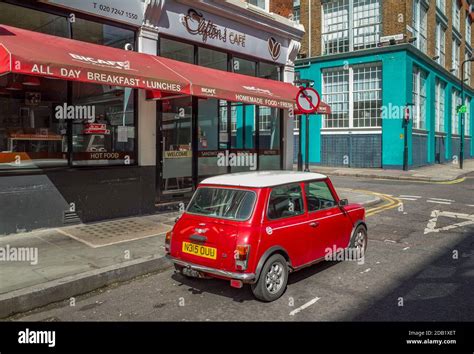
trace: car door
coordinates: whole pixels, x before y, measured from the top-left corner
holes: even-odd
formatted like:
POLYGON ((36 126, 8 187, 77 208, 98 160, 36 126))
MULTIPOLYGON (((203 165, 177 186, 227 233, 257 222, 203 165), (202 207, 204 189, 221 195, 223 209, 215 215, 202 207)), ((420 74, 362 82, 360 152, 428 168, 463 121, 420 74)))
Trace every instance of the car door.
POLYGON ((307 231, 307 216, 303 194, 303 185, 299 183, 286 184, 288 185, 277 186, 270 189, 263 227, 263 234, 262 241, 263 249, 268 249, 274 246, 280 246, 286 250, 294 267, 297 267, 310 261, 310 255, 311 237, 307 231))
POLYGON ((325 256, 329 253, 347 246, 347 240, 344 244, 348 227, 351 223, 349 215, 338 206, 337 198, 330 187, 326 180, 313 181, 305 182, 305 194, 308 211, 308 224, 307 231, 312 234, 311 260, 315 260, 325 256))

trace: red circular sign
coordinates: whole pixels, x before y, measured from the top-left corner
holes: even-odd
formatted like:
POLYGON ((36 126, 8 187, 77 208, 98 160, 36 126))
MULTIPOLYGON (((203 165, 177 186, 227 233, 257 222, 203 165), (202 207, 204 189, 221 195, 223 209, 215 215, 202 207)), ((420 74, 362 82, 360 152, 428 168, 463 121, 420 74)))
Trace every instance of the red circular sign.
POLYGON ((316 112, 321 102, 319 93, 315 89, 311 88, 301 88, 296 97, 296 104, 300 112, 309 114, 316 112))

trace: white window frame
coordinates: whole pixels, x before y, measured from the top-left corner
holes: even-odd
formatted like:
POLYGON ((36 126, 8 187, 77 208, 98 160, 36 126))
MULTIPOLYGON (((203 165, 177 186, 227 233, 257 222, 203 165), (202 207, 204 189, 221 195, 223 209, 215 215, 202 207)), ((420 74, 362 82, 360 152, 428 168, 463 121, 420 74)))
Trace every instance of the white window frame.
POLYGON ((323 3, 321 7, 321 29, 322 33, 321 38, 321 48, 323 55, 342 53, 376 47, 379 42, 382 31, 382 0, 331 0, 323 3), (334 12, 341 12, 338 16, 334 16, 329 17, 328 12, 332 14, 334 12), (370 1, 370 4, 358 5, 359 1, 370 1), (358 38, 364 38, 360 43, 355 43, 358 38), (336 43, 336 46, 329 47, 329 43, 336 43), (337 28, 329 31, 331 27, 337 28))
POLYGON ((413 97, 413 129, 426 130, 426 115, 427 81, 428 77, 426 72, 422 69, 415 65, 414 64, 412 73, 413 81, 412 93, 413 97))
POLYGON ((424 0, 413 0, 413 15, 412 20, 413 36, 417 39, 412 43, 415 47, 424 53, 428 52, 427 51, 427 39, 428 35, 427 33, 428 27, 427 23, 428 19, 428 9, 426 4, 424 0))
POLYGON ((439 58, 436 60, 440 65, 445 66, 445 62, 446 52, 445 54, 446 46, 446 28, 442 22, 438 20, 437 19, 436 26, 435 51, 437 57, 439 58))
POLYGON ((452 0, 452 25, 455 30, 457 30, 458 33, 460 33, 461 19, 461 7, 458 1, 459 0, 452 0))
POLYGON ((466 136, 470 136, 470 112, 471 100, 469 97, 465 97, 466 112, 464 115, 464 135, 466 136))
MULTIPOLYGON (((466 62, 464 65, 464 73, 465 85, 466 83, 469 87, 471 85, 472 69, 472 62, 466 62)), ((466 46, 465 51, 465 58, 463 59, 468 60, 472 55, 472 53, 466 46)))
POLYGON ((446 105, 445 98, 446 84, 442 81, 440 79, 436 79, 435 88, 435 132, 440 133, 445 133, 445 113, 446 105))
POLYGON ((439 10, 444 14, 446 13, 446 0, 436 0, 436 5, 439 10))
POLYGON ((470 17, 466 12, 465 21, 465 39, 466 43, 470 48, 471 46, 471 40, 472 28, 472 24, 470 18, 470 17))
MULTIPOLYGON (((347 115, 348 126, 328 127, 328 121, 332 117, 325 115, 322 124, 323 129, 338 130, 346 130, 355 129, 360 130, 375 129, 380 130, 382 126, 382 66, 380 62, 373 62, 364 64, 358 64, 345 69, 344 67, 330 68, 325 72, 322 73, 322 99, 329 104, 333 103, 333 97, 337 100, 332 106, 335 115, 337 111, 347 115), (367 96, 360 100, 362 102, 376 102, 375 108, 379 116, 362 118, 358 117, 359 121, 369 120, 369 125, 354 125, 357 96, 367 96), (324 73, 335 73, 340 76, 347 76, 347 80, 333 85, 331 87, 327 85, 327 77, 324 73), (363 77, 360 81, 356 82, 355 73, 360 73, 363 77), (340 111, 335 110, 334 107, 341 107, 347 106, 347 112, 344 108, 340 111), (348 89, 339 90, 339 86, 348 89), (372 73, 377 77, 372 80, 372 73), (374 119, 377 124, 371 125, 374 119), (359 89, 355 85, 360 85, 359 89), (347 96, 347 100, 343 99, 347 96)), ((347 121, 344 117, 343 121, 347 121)))
POLYGON ((455 37, 457 36, 453 36, 452 47, 452 65, 451 70, 454 75, 458 77, 460 76, 460 50, 461 42, 455 37))
POLYGON ((451 113, 452 117, 451 122, 452 120, 452 134, 454 135, 458 135, 460 134, 459 127, 459 113, 457 113, 457 106, 461 104, 461 100, 460 93, 458 90, 454 89, 452 91, 452 108, 451 113))

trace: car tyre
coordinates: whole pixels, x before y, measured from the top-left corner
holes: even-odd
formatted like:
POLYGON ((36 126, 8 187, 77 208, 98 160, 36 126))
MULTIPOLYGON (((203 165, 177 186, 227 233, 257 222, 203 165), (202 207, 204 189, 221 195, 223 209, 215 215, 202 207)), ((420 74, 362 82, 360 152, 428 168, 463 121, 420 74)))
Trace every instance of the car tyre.
POLYGON ((357 258, 358 260, 364 257, 365 256, 368 242, 368 237, 367 228, 363 225, 359 225, 355 230, 353 235, 352 236, 351 243, 350 247, 357 250, 357 258))
POLYGON ((255 297, 261 301, 270 302, 279 298, 286 290, 288 279, 288 266, 285 258, 280 254, 274 254, 266 261, 261 271, 258 281, 250 286, 255 297))

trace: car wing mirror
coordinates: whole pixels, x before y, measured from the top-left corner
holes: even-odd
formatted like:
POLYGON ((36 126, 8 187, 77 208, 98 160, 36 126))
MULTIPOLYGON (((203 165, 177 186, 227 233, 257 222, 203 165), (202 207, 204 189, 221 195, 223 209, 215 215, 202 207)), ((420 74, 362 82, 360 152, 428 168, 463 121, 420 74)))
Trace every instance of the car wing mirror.
POLYGON ((338 207, 343 207, 348 205, 349 204, 348 199, 340 199, 338 205, 340 206, 338 207))

